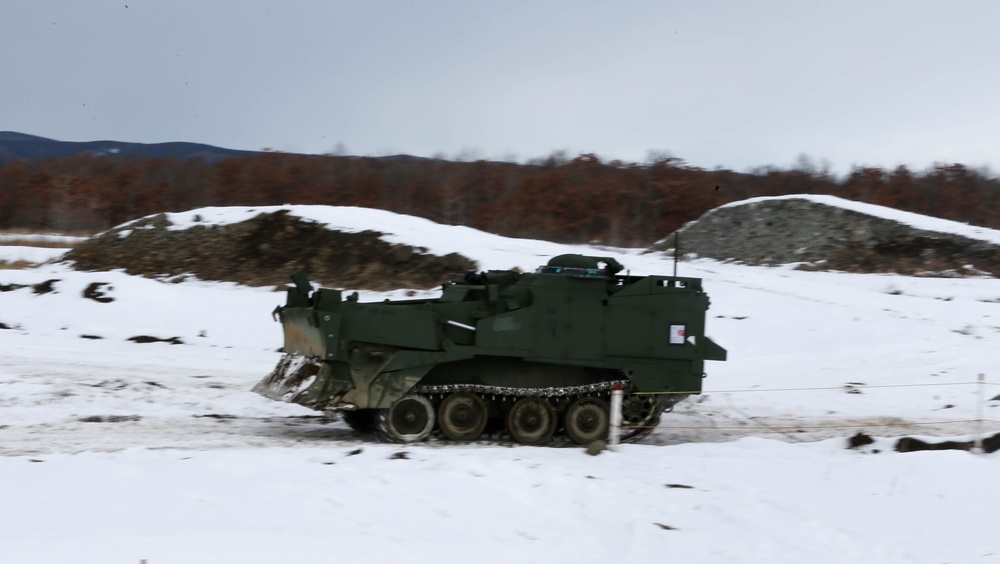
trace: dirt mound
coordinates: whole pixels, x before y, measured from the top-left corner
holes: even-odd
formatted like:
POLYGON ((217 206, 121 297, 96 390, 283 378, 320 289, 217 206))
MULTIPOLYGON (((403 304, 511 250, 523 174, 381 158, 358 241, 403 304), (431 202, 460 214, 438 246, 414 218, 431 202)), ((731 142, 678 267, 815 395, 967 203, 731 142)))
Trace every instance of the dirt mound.
POLYGON ((204 280, 230 281, 255 286, 285 286, 290 274, 299 269, 305 270, 311 279, 326 286, 383 291, 400 288, 431 288, 459 274, 477 268, 474 262, 458 254, 439 256, 428 254, 425 248, 386 243, 375 230, 354 233, 330 230, 322 224, 301 219, 283 210, 273 213, 263 213, 247 221, 225 225, 199 225, 184 229, 171 229, 171 224, 165 215, 147 218, 115 228, 79 244, 65 256, 65 260, 72 261, 76 269, 88 271, 122 269, 130 274, 151 277, 175 277, 178 281, 189 274, 204 280))
MULTIPOLYGON (((935 276, 969 276, 1000 275, 1000 246, 991 243, 954 234, 925 230, 892 220, 804 198, 777 198, 718 208, 708 212, 679 231, 681 254, 693 253, 700 257, 737 261, 753 265, 770 265, 800 263, 800 269, 935 276)), ((649 250, 668 252, 674 248, 674 237, 667 237, 649 250)))
MULTIPOLYGON (((912 437, 902 437, 896 442, 895 449, 898 452, 912 452, 932 450, 961 450, 970 451, 977 447, 976 441, 947 441, 936 443, 929 442, 912 437)), ((1000 433, 981 439, 981 447, 985 453, 993 453, 1000 449, 1000 433)))

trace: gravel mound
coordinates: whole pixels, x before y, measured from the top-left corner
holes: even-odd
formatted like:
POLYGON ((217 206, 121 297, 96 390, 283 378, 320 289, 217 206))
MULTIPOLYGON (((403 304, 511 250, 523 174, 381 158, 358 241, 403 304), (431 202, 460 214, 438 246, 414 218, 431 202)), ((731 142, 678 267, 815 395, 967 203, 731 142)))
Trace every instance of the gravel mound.
POLYGON ((302 268, 312 280, 325 286, 383 291, 401 288, 432 288, 447 280, 477 267, 473 261, 455 253, 444 256, 429 255, 424 248, 384 242, 377 231, 349 232, 330 230, 326 226, 279 211, 274 213, 263 213, 249 220, 225 225, 199 225, 184 229, 170 229, 172 223, 163 215, 147 218, 112 229, 80 243, 63 258, 79 270, 94 271, 121 269, 130 274, 156 278, 165 277, 180 281, 188 274, 204 280, 230 281, 253 286, 284 286, 293 272, 302 268))
MULTIPOLYGON (((731 260, 752 265, 774 265, 799 263, 799 269, 933 276, 994 276, 1000 274, 1000 245, 955 234, 922 229, 893 220, 803 198, 778 198, 721 207, 710 211, 678 231, 681 256, 690 254, 721 260, 731 260)), ((673 235, 651 246, 650 251, 672 252, 676 242, 673 235)))

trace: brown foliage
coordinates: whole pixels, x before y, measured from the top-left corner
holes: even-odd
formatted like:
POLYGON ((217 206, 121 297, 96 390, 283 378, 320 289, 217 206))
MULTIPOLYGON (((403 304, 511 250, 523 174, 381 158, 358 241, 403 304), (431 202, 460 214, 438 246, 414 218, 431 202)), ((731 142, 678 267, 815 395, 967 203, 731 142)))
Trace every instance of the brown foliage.
POLYGON ((716 206, 750 197, 799 193, 828 194, 1000 229, 1000 180, 959 164, 939 165, 919 174, 901 166, 892 171, 859 167, 840 181, 810 168, 787 170, 765 168, 749 173, 694 168, 673 157, 659 157, 645 164, 604 162, 589 153, 570 160, 561 154, 527 164, 482 161, 452 162, 438 159, 307 156, 273 152, 209 163, 199 160, 145 159, 80 156, 35 162, 13 161, 0 165, 0 229, 100 231, 131 219, 166 211, 180 211, 204 206, 318 204, 373 207, 427 218, 441 223, 465 225, 504 235, 577 243, 590 242, 620 246, 646 246, 716 206))

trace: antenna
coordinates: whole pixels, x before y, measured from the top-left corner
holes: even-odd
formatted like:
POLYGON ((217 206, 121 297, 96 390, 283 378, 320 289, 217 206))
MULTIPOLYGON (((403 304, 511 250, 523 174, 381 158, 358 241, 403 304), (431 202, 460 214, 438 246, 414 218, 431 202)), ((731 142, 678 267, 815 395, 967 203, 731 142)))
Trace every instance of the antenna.
POLYGON ((679 231, 675 233, 675 238, 674 261, 674 271, 673 276, 677 278, 677 272, 679 256, 679 231))

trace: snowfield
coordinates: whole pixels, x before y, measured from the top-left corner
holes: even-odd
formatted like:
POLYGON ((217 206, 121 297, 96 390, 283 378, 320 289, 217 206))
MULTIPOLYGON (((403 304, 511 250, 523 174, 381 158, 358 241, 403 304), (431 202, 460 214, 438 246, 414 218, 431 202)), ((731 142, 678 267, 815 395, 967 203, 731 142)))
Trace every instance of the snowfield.
MULTIPOLYGON (((270 312, 284 300, 280 291, 195 280, 176 284, 111 272, 77 272, 60 263, 0 272, 0 406, 0 563, 159 564, 313 562, 551 562, 666 561, 710 563, 1000 563, 1000 543, 990 520, 1000 506, 1000 455, 959 451, 893 452, 896 436, 963 440, 1000 431, 1000 374, 995 366, 1000 343, 1000 279, 939 279, 797 271, 699 260, 679 264, 680 275, 701 277, 711 298, 707 333, 730 352, 728 363, 708 362, 704 394, 681 403, 645 440, 594 457, 575 447, 535 448, 488 442, 463 445, 437 440, 411 445, 372 444, 343 425, 298 406, 267 400, 248 391, 278 362, 281 333, 270 312), (875 444, 847 450, 847 438, 860 431, 876 437, 875 444), (132 337, 153 337, 159 342, 136 343, 132 337)), ((614 257, 635 274, 673 272, 670 260, 635 249, 596 249, 506 238, 373 210, 291 206, 291 213, 340 227, 382 231, 390 241, 468 255, 485 268, 533 269, 557 253, 578 252, 614 257)), ((172 215, 174 223, 239 221, 269 208, 213 208, 172 215)), ((402 297, 403 292, 361 294, 365 300, 402 297)))
POLYGON ((31 265, 36 265, 59 257, 65 253, 66 249, 55 249, 31 246, 7 245, 5 246, 0 246, 0 266, 4 263, 12 264, 22 262, 31 265))

